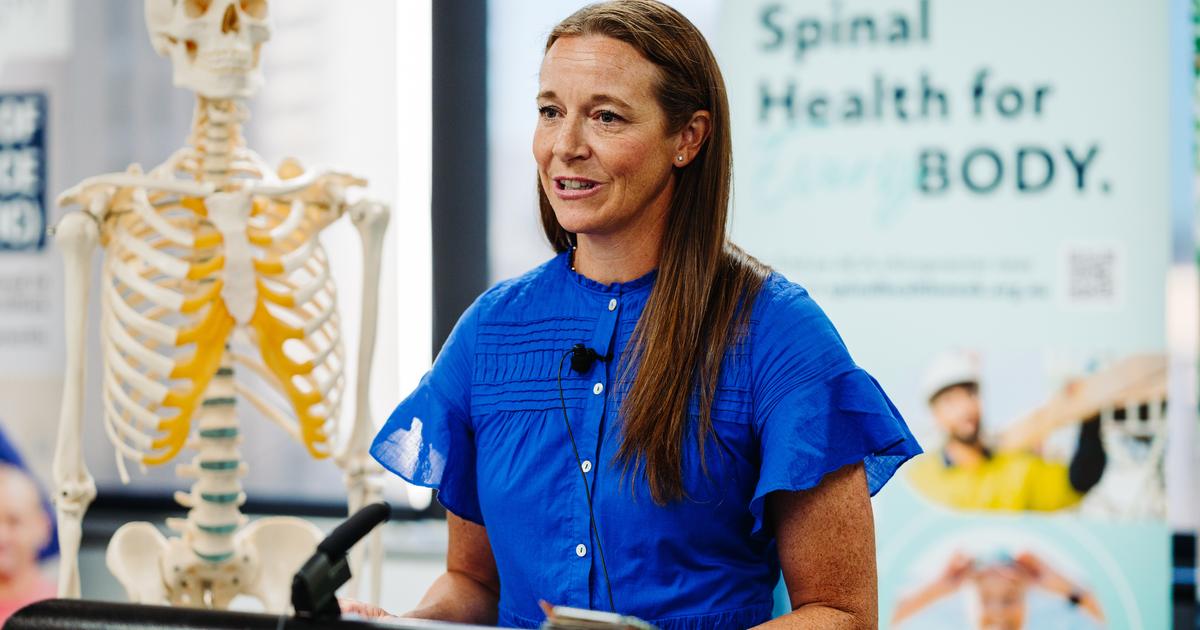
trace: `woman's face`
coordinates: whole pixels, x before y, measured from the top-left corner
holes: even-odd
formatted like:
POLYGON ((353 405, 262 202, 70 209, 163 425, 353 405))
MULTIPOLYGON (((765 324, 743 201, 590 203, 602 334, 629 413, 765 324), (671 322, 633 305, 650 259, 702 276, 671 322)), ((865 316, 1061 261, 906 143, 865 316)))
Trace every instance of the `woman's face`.
POLYGON ((36 569, 37 555, 40 548, 47 542, 49 534, 49 523, 40 503, 36 486, 24 474, 6 466, 0 465, 0 578, 10 579, 27 575, 28 571, 36 569))
POLYGON ((559 38, 546 53, 540 70, 540 86, 537 101, 539 119, 533 141, 533 152, 538 165, 539 179, 560 224, 569 232, 599 236, 628 234, 653 227, 666 213, 673 190, 672 169, 682 148, 681 134, 668 134, 665 116, 655 96, 659 70, 627 43, 604 36, 559 38))

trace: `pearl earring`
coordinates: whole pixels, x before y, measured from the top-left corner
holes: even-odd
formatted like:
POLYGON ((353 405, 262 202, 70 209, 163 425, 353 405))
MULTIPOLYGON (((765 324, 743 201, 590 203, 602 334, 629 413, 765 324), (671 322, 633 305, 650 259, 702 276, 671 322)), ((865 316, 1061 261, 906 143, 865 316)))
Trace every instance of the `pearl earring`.
POLYGON ((684 156, 682 155, 677 155, 676 157, 676 161, 681 162, 684 160, 684 156))

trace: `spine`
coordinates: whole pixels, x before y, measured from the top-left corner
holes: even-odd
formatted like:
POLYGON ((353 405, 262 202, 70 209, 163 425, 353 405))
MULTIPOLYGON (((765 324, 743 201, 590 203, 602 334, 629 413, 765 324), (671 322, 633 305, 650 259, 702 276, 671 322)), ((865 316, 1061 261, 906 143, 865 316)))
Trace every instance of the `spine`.
POLYGON ((206 391, 198 417, 197 454, 193 460, 196 479, 187 501, 180 501, 185 507, 189 507, 186 538, 197 557, 209 563, 219 563, 230 559, 234 552, 233 536, 246 520, 239 510, 246 500, 240 481, 245 472, 245 465, 241 460, 239 426, 235 413, 235 393, 233 383, 233 372, 227 349, 221 365, 206 391))
POLYGON ((242 144, 241 131, 241 124, 246 114, 236 101, 228 100, 209 100, 201 97, 198 102, 191 142, 199 154, 199 175, 202 180, 212 182, 222 187, 228 184, 232 173, 232 163, 236 150, 242 144))

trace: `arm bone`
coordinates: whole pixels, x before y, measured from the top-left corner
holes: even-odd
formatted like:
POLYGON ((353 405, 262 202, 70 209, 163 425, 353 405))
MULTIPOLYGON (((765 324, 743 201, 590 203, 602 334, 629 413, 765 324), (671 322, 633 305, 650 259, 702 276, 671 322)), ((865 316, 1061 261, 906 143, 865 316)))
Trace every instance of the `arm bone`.
MULTIPOLYGON (((377 329, 379 294, 379 280, 385 234, 390 217, 390 208, 381 202, 361 201, 349 207, 349 213, 362 241, 362 264, 363 272, 360 338, 357 356, 355 392, 355 416, 349 437, 343 450, 336 458, 346 474, 351 514, 382 494, 378 477, 379 470, 369 458, 367 451, 373 428, 369 397, 372 367, 377 329)), ((382 553, 382 538, 374 535, 369 541, 370 548, 363 550, 368 556, 372 578, 369 602, 379 602, 382 553)), ((355 580, 352 589, 357 592, 359 580, 355 580)))
POLYGON ((54 497, 61 554, 58 589, 59 597, 79 598, 80 594, 78 559, 83 515, 96 494, 94 479, 87 469, 82 450, 83 409, 88 290, 91 272, 91 259, 99 241, 99 229, 94 215, 74 211, 65 216, 56 228, 55 240, 65 257, 65 332, 67 353, 63 396, 53 465, 54 497))

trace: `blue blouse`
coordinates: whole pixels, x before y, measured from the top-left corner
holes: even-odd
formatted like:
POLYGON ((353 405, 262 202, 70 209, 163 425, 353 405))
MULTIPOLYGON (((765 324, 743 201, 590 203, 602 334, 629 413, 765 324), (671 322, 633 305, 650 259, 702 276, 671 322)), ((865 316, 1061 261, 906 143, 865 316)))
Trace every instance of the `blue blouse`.
POLYGON ((769 620, 780 569, 772 530, 764 521, 765 497, 773 491, 814 488, 826 474, 850 463, 863 462, 872 495, 920 448, 896 409, 873 378, 854 364, 834 327, 803 288, 773 273, 752 305, 749 336, 727 349, 711 414, 717 439, 706 441, 707 476, 702 470, 696 440, 686 439, 683 476, 687 500, 656 506, 644 478, 624 477, 614 458, 620 443, 618 410, 629 386, 617 382, 619 362, 654 284, 655 271, 629 283, 603 285, 573 272, 563 253, 524 276, 501 283, 481 295, 462 316, 433 365, 413 393, 400 403, 374 441, 370 452, 382 465, 414 484, 437 488, 439 501, 452 513, 486 527, 500 578, 499 626, 536 628, 541 622, 539 598, 558 605, 607 610, 610 602, 589 522, 584 486, 563 418, 558 381, 560 359, 578 342, 616 358, 595 364, 583 375, 562 367, 562 392, 594 502, 595 515, 618 612, 639 616, 665 630, 748 627, 769 620))

